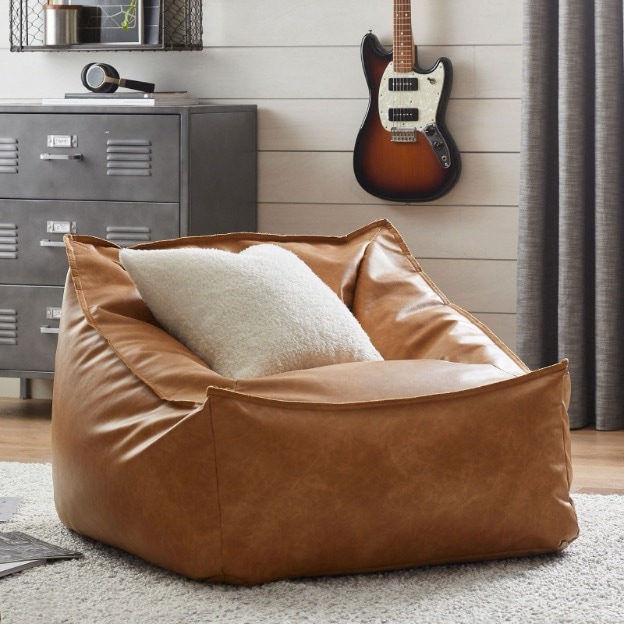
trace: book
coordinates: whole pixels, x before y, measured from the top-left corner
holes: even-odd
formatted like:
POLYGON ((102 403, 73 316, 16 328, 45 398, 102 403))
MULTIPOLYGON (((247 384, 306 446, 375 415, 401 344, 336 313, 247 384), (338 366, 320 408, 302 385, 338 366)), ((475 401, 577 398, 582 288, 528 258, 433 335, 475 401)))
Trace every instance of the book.
POLYGON ((120 98, 106 98, 102 97, 92 98, 46 98, 42 99, 42 105, 59 106, 152 106, 183 105, 196 104, 200 103, 198 98, 190 97, 174 97, 170 98, 128 97, 120 98))
POLYGON ((66 93, 63 99, 105 99, 109 100, 124 99, 152 99, 157 100, 168 99, 186 99, 190 97, 187 91, 163 91, 157 92, 127 91, 117 91, 110 93, 80 92, 78 93, 66 93))
POLYGON ((77 558, 81 558, 83 554, 79 552, 64 548, 44 541, 22 532, 14 531, 0 533, 0 577, 27 569, 31 567, 45 563, 49 560, 77 558))
POLYGON ((187 91, 165 91, 152 93, 133 91, 122 91, 124 92, 102 93, 87 92, 73 93, 66 93, 64 98, 43 98, 42 105, 64 105, 68 106, 75 105, 114 106, 150 106, 161 105, 194 104, 199 103, 199 99, 189 95, 187 91))
POLYGON ((44 564, 46 561, 46 559, 38 559, 36 560, 31 560, 18 562, 14 562, 4 563, 0 564, 0 577, 7 576, 14 573, 20 572, 24 570, 35 566, 44 564))

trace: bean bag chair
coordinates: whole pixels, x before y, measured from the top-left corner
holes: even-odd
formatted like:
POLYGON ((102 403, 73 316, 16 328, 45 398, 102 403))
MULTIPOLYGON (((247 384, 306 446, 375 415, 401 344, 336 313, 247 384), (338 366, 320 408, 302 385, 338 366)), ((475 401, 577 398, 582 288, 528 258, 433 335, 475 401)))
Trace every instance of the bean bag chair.
POLYGON ((561 550, 578 536, 577 518, 570 494, 571 472, 567 409, 571 387, 566 361, 532 372, 484 325, 447 299, 423 271, 392 224, 380 220, 347 235, 335 237, 240 233, 185 238, 145 244, 123 251, 113 243, 89 236, 66 236, 69 265, 56 360, 52 428, 54 492, 59 518, 71 529, 193 579, 249 585, 290 577, 368 572, 427 565, 524 556, 561 550))

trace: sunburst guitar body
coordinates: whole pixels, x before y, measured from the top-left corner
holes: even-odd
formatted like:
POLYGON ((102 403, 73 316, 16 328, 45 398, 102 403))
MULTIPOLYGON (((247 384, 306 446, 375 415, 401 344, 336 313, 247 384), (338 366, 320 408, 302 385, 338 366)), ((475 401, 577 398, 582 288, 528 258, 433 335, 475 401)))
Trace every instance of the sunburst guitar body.
POLYGON ((444 116, 452 82, 452 64, 447 58, 440 58, 430 70, 424 70, 416 63, 416 49, 413 43, 409 2, 405 0, 395 0, 395 25, 393 51, 387 51, 372 32, 364 36, 361 48, 362 62, 369 90, 369 106, 355 143, 353 161, 355 175, 360 185, 369 193, 382 199, 406 203, 432 201, 448 192, 458 180, 461 169, 459 152, 445 125, 444 116))

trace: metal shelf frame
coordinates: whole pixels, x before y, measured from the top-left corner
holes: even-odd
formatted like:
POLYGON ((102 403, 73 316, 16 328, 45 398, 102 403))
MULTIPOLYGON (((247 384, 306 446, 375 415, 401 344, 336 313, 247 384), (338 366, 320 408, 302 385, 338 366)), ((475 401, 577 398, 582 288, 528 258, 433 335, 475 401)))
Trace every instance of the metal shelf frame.
POLYGON ((203 49, 202 34, 202 0, 160 0, 159 40, 158 44, 98 43, 87 43, 52 46, 44 44, 44 15, 43 6, 47 3, 40 0, 10 0, 10 48, 12 52, 37 52, 41 51, 54 52, 83 51, 170 51, 199 50, 203 49))

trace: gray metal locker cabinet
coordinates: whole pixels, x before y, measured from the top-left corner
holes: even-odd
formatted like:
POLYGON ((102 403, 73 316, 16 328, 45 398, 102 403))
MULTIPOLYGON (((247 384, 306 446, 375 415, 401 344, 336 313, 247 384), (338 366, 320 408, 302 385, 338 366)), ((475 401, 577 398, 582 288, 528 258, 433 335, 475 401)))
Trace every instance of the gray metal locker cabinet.
POLYGON ((47 106, 23 104, 0 107, 0 377, 21 377, 23 397, 28 394, 27 379, 53 376, 54 359, 67 262, 62 239, 65 233, 91 234, 125 246, 147 241, 191 235, 257 230, 257 181, 256 106, 179 105, 175 106, 47 106))

